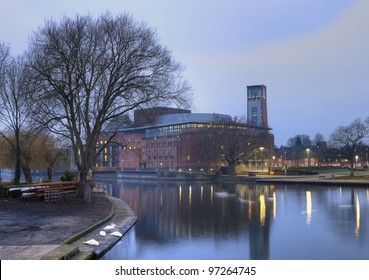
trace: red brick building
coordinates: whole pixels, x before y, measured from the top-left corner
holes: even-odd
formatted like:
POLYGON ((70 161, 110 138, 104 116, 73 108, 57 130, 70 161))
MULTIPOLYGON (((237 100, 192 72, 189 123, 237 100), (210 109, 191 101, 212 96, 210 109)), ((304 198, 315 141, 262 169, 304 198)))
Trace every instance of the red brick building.
MULTIPOLYGON (((100 155, 96 165, 97 169, 142 170, 164 170, 202 171, 207 172, 214 168, 224 165, 216 151, 212 146, 215 131, 233 119, 229 115, 215 114, 191 113, 191 111, 171 108, 159 107, 161 108, 145 109, 135 111, 133 123, 126 117, 121 118, 110 124, 104 132, 108 135, 117 129, 117 133, 113 140, 100 155)), ((258 148, 261 144, 266 150, 265 156, 274 153, 274 138, 269 128, 244 125, 240 129, 249 131, 249 133, 264 135, 262 142, 258 142, 258 148)), ((102 135, 99 145, 103 144, 106 138, 102 135)))

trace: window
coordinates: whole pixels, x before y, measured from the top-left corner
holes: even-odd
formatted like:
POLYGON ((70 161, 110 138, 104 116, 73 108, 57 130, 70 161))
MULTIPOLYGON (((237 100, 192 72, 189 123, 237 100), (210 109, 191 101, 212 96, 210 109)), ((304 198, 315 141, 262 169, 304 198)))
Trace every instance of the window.
POLYGON ((251 120, 252 124, 256 125, 258 123, 257 119, 258 115, 257 116, 258 110, 257 110, 258 108, 256 107, 252 107, 251 110, 251 120))
POLYGON ((257 115, 257 107, 252 107, 251 112, 252 110, 252 115, 255 116, 253 115, 257 115))

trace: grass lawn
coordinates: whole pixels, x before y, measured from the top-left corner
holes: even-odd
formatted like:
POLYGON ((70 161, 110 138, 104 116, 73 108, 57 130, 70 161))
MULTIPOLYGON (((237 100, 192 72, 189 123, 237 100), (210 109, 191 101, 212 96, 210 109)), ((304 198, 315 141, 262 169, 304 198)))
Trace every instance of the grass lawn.
MULTIPOLYGON (((340 180, 369 180, 369 179, 368 175, 362 175, 358 174, 360 175, 350 176, 340 176, 335 178, 335 179, 340 180)), ((355 173, 356 175, 356 172, 355 173)))
POLYGON ((330 170, 318 170, 319 174, 325 175, 326 174, 334 174, 338 180, 364 180, 364 179, 368 180, 369 178, 369 171, 365 170, 366 171, 359 170, 361 171, 356 171, 354 172, 354 176, 351 176, 351 173, 349 169, 334 169, 330 170))

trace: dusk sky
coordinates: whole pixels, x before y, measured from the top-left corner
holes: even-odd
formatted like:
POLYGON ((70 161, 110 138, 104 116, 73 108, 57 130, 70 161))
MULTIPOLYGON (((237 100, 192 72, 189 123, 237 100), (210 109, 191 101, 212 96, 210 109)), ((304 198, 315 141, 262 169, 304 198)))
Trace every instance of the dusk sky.
POLYGON ((80 0, 0 0, 0 42, 10 43, 13 54, 20 54, 27 48, 29 36, 49 18, 57 20, 64 16, 73 16, 77 14, 97 16, 107 11, 116 14, 127 12, 137 19, 156 29, 162 44, 172 50, 175 58, 186 67, 185 75, 194 90, 194 101, 193 112, 210 113, 216 112, 237 116, 246 115, 246 85, 263 84, 267 86, 269 123, 274 132, 277 146, 286 145, 288 139, 298 134, 307 134, 312 138, 320 131, 328 141, 329 136, 338 126, 348 124, 357 118, 365 118, 369 116, 369 40, 368 32, 369 24, 369 0, 363 0, 220 0, 210 1, 188 0, 184 1, 170 0, 106 0, 102 1, 80 0))

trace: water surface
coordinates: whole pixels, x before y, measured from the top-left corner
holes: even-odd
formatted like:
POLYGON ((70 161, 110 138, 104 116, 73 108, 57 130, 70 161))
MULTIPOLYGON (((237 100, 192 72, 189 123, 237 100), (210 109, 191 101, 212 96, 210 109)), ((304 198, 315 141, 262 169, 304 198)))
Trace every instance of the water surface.
POLYGON ((264 185, 254 185, 230 183, 191 183, 134 181, 96 181, 98 185, 106 187, 110 195, 120 198, 128 202, 138 215, 138 220, 136 224, 113 249, 108 252, 102 259, 166 260, 209 259, 255 259, 312 260, 329 259, 333 260, 344 259, 369 259, 369 189, 363 188, 354 189, 337 187, 264 185))

